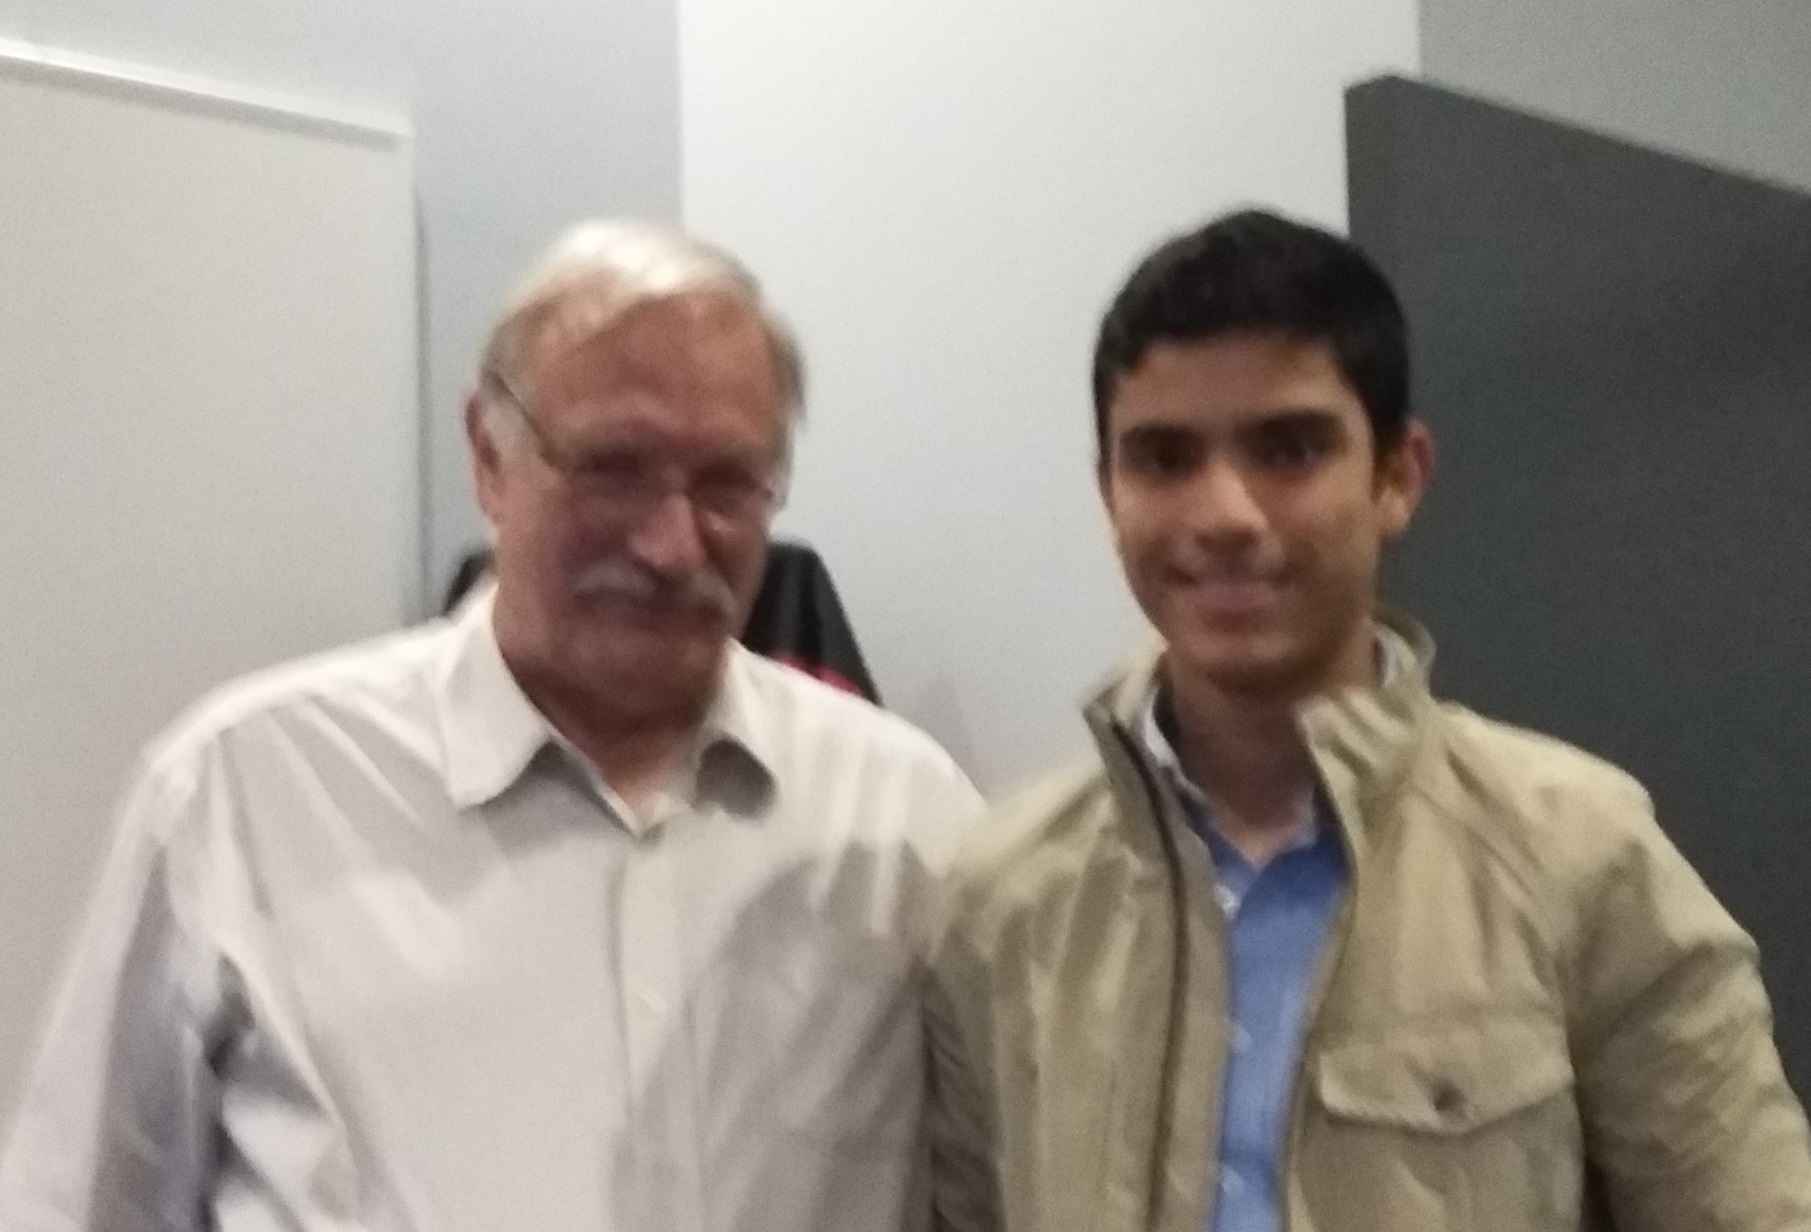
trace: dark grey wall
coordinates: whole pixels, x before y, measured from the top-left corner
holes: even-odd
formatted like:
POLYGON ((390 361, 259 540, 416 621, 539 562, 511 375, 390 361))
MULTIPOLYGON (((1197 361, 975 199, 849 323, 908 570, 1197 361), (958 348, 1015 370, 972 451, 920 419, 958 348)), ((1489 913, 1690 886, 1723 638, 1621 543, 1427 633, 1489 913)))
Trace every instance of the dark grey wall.
POLYGON ((1442 446, 1437 483, 1387 581, 1390 593, 1424 615, 1443 645, 1435 679, 1444 692, 1492 714, 1557 733, 1628 766, 1652 788, 1663 824, 1760 944, 1789 1068, 1801 1093, 1811 1093, 1811 952, 1802 937, 1811 860, 1811 486, 1811 198, 1416 83, 1386 78, 1348 94, 1352 230, 1395 278, 1414 327, 1415 398, 1442 446))

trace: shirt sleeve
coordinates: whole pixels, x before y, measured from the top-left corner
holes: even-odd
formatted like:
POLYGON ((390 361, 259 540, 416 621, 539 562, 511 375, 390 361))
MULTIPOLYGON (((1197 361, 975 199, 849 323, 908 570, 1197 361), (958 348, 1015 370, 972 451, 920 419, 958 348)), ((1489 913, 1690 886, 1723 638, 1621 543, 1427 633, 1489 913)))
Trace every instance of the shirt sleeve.
POLYGON ((937 911, 956 852, 982 816, 984 801, 968 776, 945 751, 932 745, 930 756, 917 758, 910 781, 906 840, 909 856, 901 887, 904 933, 915 963, 922 968, 929 956, 937 911))
POLYGON ((152 1229, 167 1232, 205 1227, 219 1093, 214 1064, 227 1033, 220 963, 211 960, 194 929, 202 874, 200 817, 205 807, 194 784, 147 770, 130 789, 120 810, 113 843, 49 1014, 0 1170, 0 1226, 11 1232, 104 1232, 152 1229))
POLYGON ((959 860, 946 874, 933 912, 923 1004, 927 1065, 926 1139, 929 1156, 933 1232, 995 1232, 1003 1226, 995 1136, 986 1079, 979 1067, 973 1013, 989 1021, 978 1028, 985 1037, 994 1005, 989 976, 991 966, 971 943, 967 916, 976 888, 959 860))
POLYGON ((1657 827, 1644 795, 1631 813, 1611 824, 1626 835, 1615 856, 1585 888, 1579 947, 1572 960, 1575 1062, 1589 1157, 1617 1228, 1635 1232, 1699 1232, 1706 1227, 1774 1232, 1811 1230, 1811 1151, 1804 1114, 1783 1075, 1754 945, 1657 827))

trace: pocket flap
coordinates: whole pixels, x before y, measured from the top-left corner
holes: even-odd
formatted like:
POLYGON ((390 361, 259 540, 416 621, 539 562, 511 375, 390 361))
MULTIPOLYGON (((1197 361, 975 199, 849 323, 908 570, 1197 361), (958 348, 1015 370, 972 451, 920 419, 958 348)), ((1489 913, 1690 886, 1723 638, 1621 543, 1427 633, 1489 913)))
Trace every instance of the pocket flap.
POLYGON ((1534 1105, 1570 1087, 1574 1077, 1561 1025, 1545 1016, 1521 1015, 1442 1024, 1422 1024, 1336 1040, 1318 1053, 1314 1086, 1322 1105, 1335 1117, 1432 1133, 1463 1134, 1534 1105))

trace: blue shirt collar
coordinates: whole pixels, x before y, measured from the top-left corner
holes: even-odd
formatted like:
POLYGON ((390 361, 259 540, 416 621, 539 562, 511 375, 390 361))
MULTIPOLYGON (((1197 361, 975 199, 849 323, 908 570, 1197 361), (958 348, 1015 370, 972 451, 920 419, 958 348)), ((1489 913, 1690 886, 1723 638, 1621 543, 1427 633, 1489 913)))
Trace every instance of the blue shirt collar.
MULTIPOLYGON (((1204 790, 1188 776, 1166 730, 1170 702, 1161 671, 1157 673, 1139 710, 1136 729, 1147 754, 1180 798, 1191 827, 1211 842, 1213 810, 1204 790)), ((1413 649, 1395 631, 1380 623, 1374 628, 1379 684, 1387 686, 1414 663, 1413 649)), ((1284 852, 1307 848, 1331 831, 1330 805, 1319 790, 1303 806, 1303 817, 1284 852)))

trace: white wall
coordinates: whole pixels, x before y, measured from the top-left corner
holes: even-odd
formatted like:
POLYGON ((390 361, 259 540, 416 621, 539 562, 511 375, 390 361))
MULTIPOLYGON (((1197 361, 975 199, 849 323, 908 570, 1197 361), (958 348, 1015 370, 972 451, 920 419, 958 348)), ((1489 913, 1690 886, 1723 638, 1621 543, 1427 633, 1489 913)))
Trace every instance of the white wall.
POLYGON ((1418 68, 1415 0, 1348 0, 1284 6, 1257 0, 1120 4, 1010 0, 976 6, 835 0, 756 6, 680 0, 683 196, 686 222, 744 255, 800 329, 811 366, 810 425, 802 443, 793 502, 780 524, 825 552, 887 701, 941 737, 986 788, 1001 788, 1084 743, 1073 699, 1133 642, 1142 627, 1120 581, 1093 489, 1088 364, 1099 312, 1136 257, 1160 238, 1235 203, 1263 201, 1337 227, 1345 222, 1342 88, 1373 73, 1418 68))
POLYGON ((138 748, 209 685, 274 660, 398 626, 411 609, 421 560, 414 476, 419 424, 413 176, 409 142, 396 135, 274 118, 258 110, 51 68, 30 58, 0 60, 0 149, 21 174, 0 176, 0 367, 11 418, 0 463, 8 514, 0 538, 0 576, 10 580, 0 655, 0 846, 0 1041, 0 1125, 8 1122, 15 1077, 37 1029, 41 1006, 110 829, 110 808, 138 748))
POLYGON ((1763 178, 1811 189, 1811 4, 1803 0, 1744 0, 1723 5, 1698 0, 1423 0, 1423 69, 1431 80, 1763 178))
POLYGON ((424 278, 428 592, 437 593, 461 547, 481 538, 481 522, 471 500, 458 409, 482 337, 511 282, 561 225, 579 214, 626 213, 674 219, 678 212, 677 35, 673 0, 533 0, 520 4, 452 4, 429 0, 121 0, 0 0, 0 36, 409 116, 414 120, 424 278))

